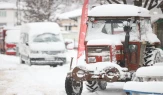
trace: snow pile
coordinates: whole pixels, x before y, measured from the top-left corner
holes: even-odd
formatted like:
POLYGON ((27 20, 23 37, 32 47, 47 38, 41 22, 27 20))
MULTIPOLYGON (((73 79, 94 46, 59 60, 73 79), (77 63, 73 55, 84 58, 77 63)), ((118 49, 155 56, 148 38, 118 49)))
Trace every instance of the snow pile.
POLYGON ((6 33, 6 35, 5 42, 8 43, 18 43, 20 39, 20 30, 8 30, 6 33))
POLYGON ((19 61, 19 57, 11 56, 4 55, 0 55, 0 70, 9 69, 13 69, 18 68, 16 67, 20 64, 17 64, 21 61, 19 61), (11 63, 13 64, 10 64, 11 63))
POLYGON ((163 93, 163 89, 162 91, 163 86, 163 82, 131 82, 133 81, 125 83, 124 87, 123 88, 124 90, 129 91, 141 92, 148 93, 152 93, 150 94, 155 93, 159 93, 157 94, 161 93, 159 94, 163 93))
POLYGON ((127 16, 141 16, 150 17, 149 12, 148 10, 144 8, 131 5, 117 4, 110 4, 106 5, 98 6, 94 8, 89 12, 88 16, 93 16, 98 17, 102 16, 103 17, 108 16, 106 17, 113 16, 124 16, 122 17, 127 16))

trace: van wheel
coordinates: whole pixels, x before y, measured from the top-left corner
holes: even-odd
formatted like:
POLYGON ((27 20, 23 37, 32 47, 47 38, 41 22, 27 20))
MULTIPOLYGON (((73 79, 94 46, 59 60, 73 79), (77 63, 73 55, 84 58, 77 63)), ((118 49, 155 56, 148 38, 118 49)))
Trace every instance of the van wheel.
POLYGON ((57 65, 49 65, 52 67, 57 67, 57 65))
POLYGON ((20 64, 25 64, 25 61, 22 60, 22 56, 20 54, 20 64))
POLYGON ((28 57, 26 61, 26 64, 30 66, 32 65, 31 62, 30 58, 28 57))

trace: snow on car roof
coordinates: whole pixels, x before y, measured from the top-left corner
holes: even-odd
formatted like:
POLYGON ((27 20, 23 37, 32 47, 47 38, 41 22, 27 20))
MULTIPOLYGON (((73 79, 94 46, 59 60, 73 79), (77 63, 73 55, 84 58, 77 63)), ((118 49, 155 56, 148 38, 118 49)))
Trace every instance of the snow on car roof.
POLYGON ((45 32, 59 34, 60 32, 60 28, 58 24, 53 22, 37 22, 33 23, 29 23, 24 25, 22 25, 21 30, 21 32, 30 32, 30 34, 32 34, 45 33, 45 32))
POLYGON ((5 42, 10 43, 18 43, 20 39, 20 30, 16 29, 18 30, 8 30, 6 33, 6 35, 5 42))
POLYGON ((132 16, 139 16, 146 17, 150 17, 149 11, 148 10, 144 8, 131 5, 117 4, 106 4, 108 5, 103 5, 95 7, 91 10, 89 11, 88 16, 99 17, 107 17, 111 16, 110 17, 114 16, 118 17, 119 15, 119 17, 132 16))

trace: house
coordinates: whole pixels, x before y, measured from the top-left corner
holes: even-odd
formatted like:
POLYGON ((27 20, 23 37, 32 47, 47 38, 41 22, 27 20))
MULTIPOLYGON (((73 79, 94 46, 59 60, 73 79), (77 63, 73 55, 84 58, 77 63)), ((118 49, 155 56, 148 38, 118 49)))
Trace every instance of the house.
POLYGON ((17 20, 17 13, 16 15, 17 9, 16 4, 12 3, 1 2, 0 5, 0 26, 14 26, 16 24, 17 20))
POLYGON ((57 20, 57 22, 60 26, 62 31, 63 37, 66 39, 72 39, 76 41, 78 41, 79 34, 80 28, 80 23, 82 11, 82 9, 78 9, 68 12, 63 13, 56 16, 57 20))

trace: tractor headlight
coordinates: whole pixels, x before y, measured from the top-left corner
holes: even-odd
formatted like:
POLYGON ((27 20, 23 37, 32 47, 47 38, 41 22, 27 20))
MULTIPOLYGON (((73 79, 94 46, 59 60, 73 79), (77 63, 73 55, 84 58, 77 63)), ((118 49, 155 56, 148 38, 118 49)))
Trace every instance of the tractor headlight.
POLYGON ((84 77, 85 73, 83 70, 80 70, 76 73, 79 78, 80 78, 84 77))
POLYGON ((94 57, 88 57, 88 61, 89 63, 93 63, 96 62, 96 58, 94 57))

